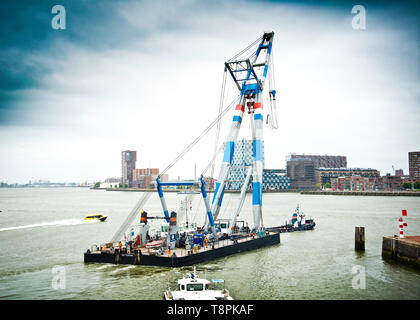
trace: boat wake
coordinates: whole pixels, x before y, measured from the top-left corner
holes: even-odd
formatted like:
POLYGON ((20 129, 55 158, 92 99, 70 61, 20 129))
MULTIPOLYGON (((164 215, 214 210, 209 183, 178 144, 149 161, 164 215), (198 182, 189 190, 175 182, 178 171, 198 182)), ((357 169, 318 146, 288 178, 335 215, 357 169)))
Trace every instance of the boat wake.
POLYGON ((119 268, 111 272, 110 274, 115 274, 120 272, 129 270, 134 268, 137 266, 127 266, 129 267, 119 268))
POLYGON ((0 228, 0 232, 15 230, 34 228, 48 227, 63 226, 77 225, 84 224, 89 224, 101 222, 102 221, 96 220, 95 220, 73 219, 63 219, 65 220, 60 220, 45 222, 43 222, 35 224, 24 225, 11 227, 0 228))

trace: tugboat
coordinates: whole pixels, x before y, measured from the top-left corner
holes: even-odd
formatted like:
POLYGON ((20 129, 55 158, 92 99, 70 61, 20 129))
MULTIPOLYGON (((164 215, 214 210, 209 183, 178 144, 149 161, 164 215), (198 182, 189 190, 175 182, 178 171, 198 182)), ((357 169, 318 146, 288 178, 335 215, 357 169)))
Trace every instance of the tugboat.
POLYGON ((289 232, 300 231, 313 230, 316 224, 315 223, 313 219, 306 219, 304 213, 300 211, 299 207, 299 203, 296 208, 294 213, 292 214, 292 218, 289 222, 284 225, 275 227, 267 227, 266 229, 267 231, 283 233, 284 232, 289 232))
POLYGON ((103 214, 95 214, 97 215, 93 214, 95 215, 88 215, 83 219, 86 220, 93 220, 97 219, 101 221, 105 221, 107 218, 108 217, 101 215, 103 214))
MULTIPOLYGON (((210 282, 206 279, 200 279, 196 273, 196 270, 194 266, 194 272, 186 275, 189 277, 178 280, 178 290, 173 290, 167 289, 164 294, 164 299, 167 300, 234 300, 230 295, 228 290, 225 287, 221 290, 209 290, 210 282)), ((213 280, 213 283, 225 283, 224 280, 213 280)))

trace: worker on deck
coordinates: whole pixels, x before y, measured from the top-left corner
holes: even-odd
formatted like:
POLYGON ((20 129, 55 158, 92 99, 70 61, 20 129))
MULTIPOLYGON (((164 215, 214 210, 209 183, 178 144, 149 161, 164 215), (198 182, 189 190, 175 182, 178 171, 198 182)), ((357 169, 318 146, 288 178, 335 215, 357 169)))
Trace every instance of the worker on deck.
POLYGON ((208 247, 208 239, 206 235, 205 240, 205 245, 207 249, 208 247))

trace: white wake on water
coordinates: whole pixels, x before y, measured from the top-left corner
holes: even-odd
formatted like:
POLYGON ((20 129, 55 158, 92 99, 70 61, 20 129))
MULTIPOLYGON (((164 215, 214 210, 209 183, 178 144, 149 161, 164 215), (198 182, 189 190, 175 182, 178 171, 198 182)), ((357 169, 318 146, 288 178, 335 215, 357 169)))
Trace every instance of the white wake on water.
POLYGON ((137 266, 132 265, 134 266, 128 266, 123 268, 119 268, 111 272, 110 274, 115 274, 119 272, 126 271, 136 267, 137 266))
POLYGON ((44 222, 33 224, 17 226, 12 227, 0 228, 0 232, 14 230, 33 228, 45 227, 66 226, 74 225, 87 224, 102 222, 99 220, 95 220, 73 219, 63 219, 65 220, 60 220, 44 222))

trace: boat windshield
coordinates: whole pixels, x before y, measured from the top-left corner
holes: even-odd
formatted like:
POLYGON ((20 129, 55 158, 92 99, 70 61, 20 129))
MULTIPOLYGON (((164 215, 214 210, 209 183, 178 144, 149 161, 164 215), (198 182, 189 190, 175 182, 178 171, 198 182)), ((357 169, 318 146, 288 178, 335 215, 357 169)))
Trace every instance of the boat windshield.
POLYGON ((187 291, 202 291, 203 289, 203 284, 198 284, 199 283, 195 284, 188 284, 187 287, 187 291))

